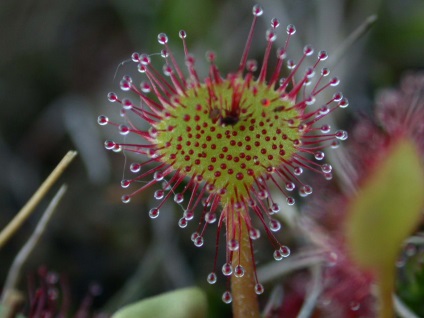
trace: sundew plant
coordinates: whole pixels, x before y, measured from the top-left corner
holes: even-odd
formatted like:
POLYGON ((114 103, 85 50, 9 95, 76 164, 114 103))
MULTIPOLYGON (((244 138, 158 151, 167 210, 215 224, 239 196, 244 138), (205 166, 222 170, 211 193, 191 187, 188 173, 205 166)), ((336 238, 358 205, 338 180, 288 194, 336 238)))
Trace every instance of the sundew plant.
MULTIPOLYGON (((216 222, 218 243, 223 228, 226 232, 225 243, 226 263, 218 265, 216 255, 212 270, 207 279, 210 284, 216 283, 219 271, 231 280, 231 289, 224 292, 222 298, 225 303, 234 303, 234 311, 241 317, 258 311, 256 296, 264 292, 264 287, 257 279, 253 247, 253 243, 263 232, 275 249, 273 256, 277 261, 289 256, 290 248, 279 242, 276 234, 281 228, 281 224, 274 216, 281 208, 271 193, 271 186, 279 190, 275 195, 285 196, 288 205, 295 205, 295 191, 303 198, 314 191, 301 175, 306 169, 319 174, 327 180, 332 180, 332 166, 323 162, 325 147, 337 147, 340 140, 348 139, 344 130, 335 131, 321 120, 339 108, 348 107, 348 100, 339 92, 327 93, 340 82, 338 78, 329 76, 330 72, 322 63, 328 58, 326 51, 315 53, 313 47, 307 44, 295 60, 287 57, 287 50, 297 28, 290 24, 285 28, 287 35, 280 44, 277 38, 280 22, 273 18, 265 35, 267 41, 261 62, 249 59, 256 23, 264 10, 257 4, 253 8, 253 20, 240 61, 234 72, 224 75, 219 70, 214 52, 206 52, 206 58, 209 63, 209 73, 203 80, 196 70, 195 59, 188 49, 186 31, 179 31, 185 58, 183 64, 177 61, 168 44, 168 36, 162 32, 158 36, 158 42, 162 47, 163 70, 157 70, 152 63, 153 56, 143 53, 133 53, 131 57, 141 74, 141 81, 125 75, 119 84, 123 94, 109 93, 109 101, 120 105, 124 123, 114 123, 103 115, 98 118, 99 125, 116 125, 121 135, 135 134, 140 141, 133 143, 106 140, 105 148, 117 152, 133 152, 140 155, 140 161, 131 163, 130 168, 134 178, 122 180, 121 185, 131 192, 122 196, 122 201, 127 204, 134 196, 150 187, 156 187, 154 196, 159 202, 147 213, 153 219, 159 216, 161 207, 170 198, 184 206, 184 212, 178 223, 184 229, 193 219, 198 224, 191 238, 195 246, 200 247, 204 244, 204 232, 216 222), (328 99, 321 105, 315 105, 317 97, 325 92, 328 99), (276 59, 276 66, 271 69, 268 65, 271 59, 276 59), (141 187, 137 181, 151 179, 141 187), (148 129, 139 128, 142 122, 148 124, 148 129)), ((217 244, 217 253, 221 245, 217 244)))

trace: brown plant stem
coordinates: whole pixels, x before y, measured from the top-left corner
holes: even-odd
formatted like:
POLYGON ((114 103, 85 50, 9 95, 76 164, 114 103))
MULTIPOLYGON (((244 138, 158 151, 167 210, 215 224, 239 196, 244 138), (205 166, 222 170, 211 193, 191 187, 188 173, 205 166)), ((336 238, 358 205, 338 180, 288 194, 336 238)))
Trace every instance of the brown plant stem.
POLYGON ((378 287, 379 297, 379 318, 394 318, 393 305, 393 296, 395 276, 394 268, 390 265, 394 263, 389 263, 389 265, 384 264, 379 268, 377 276, 378 287))
POLYGON ((259 318, 260 316, 258 300, 255 291, 255 286, 256 282, 255 277, 255 267, 254 267, 249 235, 245 220, 243 215, 241 215, 247 211, 227 211, 227 238, 227 242, 233 239, 239 240, 239 249, 233 252, 232 261, 233 270, 239 264, 244 267, 245 272, 243 277, 231 276, 231 289, 233 300, 232 299, 233 317, 238 318, 252 317, 259 318))

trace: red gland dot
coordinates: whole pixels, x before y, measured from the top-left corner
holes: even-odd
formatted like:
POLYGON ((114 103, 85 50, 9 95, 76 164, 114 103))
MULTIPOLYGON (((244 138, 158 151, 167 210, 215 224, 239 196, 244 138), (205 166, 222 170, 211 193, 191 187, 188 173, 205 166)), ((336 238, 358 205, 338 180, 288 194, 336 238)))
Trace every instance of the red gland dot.
POLYGON ((268 107, 271 103, 272 102, 268 99, 265 98, 261 100, 261 104, 266 107, 268 107))
POLYGON ((236 174, 236 178, 239 180, 242 180, 244 177, 243 173, 240 173, 240 172, 236 174))

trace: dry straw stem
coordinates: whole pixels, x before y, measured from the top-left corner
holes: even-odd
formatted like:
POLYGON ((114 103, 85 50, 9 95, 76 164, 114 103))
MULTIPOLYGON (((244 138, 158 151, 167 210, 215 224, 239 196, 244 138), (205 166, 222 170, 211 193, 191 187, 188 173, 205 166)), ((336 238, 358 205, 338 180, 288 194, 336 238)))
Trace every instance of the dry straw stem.
POLYGON ((44 197, 49 190, 57 180, 75 157, 77 153, 76 151, 69 151, 63 158, 60 162, 48 177, 42 184, 30 199, 25 205, 5 228, 1 231, 0 236, 0 250, 20 227, 26 219, 30 216, 32 212, 39 203, 44 197))
POLYGON ((28 258, 31 253, 44 232, 47 225, 49 221, 60 201, 63 197, 67 189, 66 185, 62 185, 58 192, 56 194, 43 214, 34 231, 27 241, 16 256, 12 264, 9 272, 4 286, 4 290, 3 294, 1 298, 1 302, 6 305, 12 305, 10 296, 13 292, 19 279, 21 269, 23 265, 28 258))

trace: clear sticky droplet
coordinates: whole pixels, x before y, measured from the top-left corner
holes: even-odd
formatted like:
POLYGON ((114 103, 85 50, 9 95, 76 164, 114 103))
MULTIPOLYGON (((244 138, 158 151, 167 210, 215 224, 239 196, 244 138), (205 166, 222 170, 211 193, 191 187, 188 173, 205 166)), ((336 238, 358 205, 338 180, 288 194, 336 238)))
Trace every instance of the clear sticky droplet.
POLYGON ((129 91, 131 88, 131 82, 128 81, 123 79, 122 81, 121 79, 120 86, 121 90, 124 91, 129 91))
POLYGON ((345 108, 349 106, 349 103, 347 98, 343 98, 343 100, 342 98, 338 105, 341 108, 345 108))
POLYGON ((228 241, 227 246, 230 251, 235 251, 239 249, 239 244, 238 240, 234 239, 230 239, 232 240, 228 241))
POLYGON ((184 215, 185 218, 189 221, 193 219, 194 218, 194 214, 193 210, 185 210, 183 215, 184 215))
POLYGON ((150 209, 149 213, 149 217, 153 219, 158 217, 160 212, 161 211, 157 208, 153 208, 151 209, 150 209))
POLYGON ((280 252, 282 257, 286 258, 286 257, 290 256, 291 252, 289 248, 289 247, 283 245, 283 246, 280 247, 279 252, 280 252))
POLYGON ((292 35, 295 34, 296 30, 295 26, 293 24, 289 24, 286 29, 288 35, 292 35))
POLYGON ((111 93, 108 93, 107 97, 110 102, 116 102, 118 99, 117 95, 113 92, 109 92, 111 93))
POLYGON ((324 50, 323 50, 319 52, 318 55, 318 59, 321 61, 323 61, 327 59, 328 57, 328 55, 326 51, 324 50))
POLYGON ((287 197, 286 201, 289 206, 291 206, 295 204, 295 199, 292 197, 287 197))
POLYGON ((314 155, 314 157, 315 159, 321 161, 319 160, 323 160, 325 156, 324 152, 320 151, 316 151, 314 155))
POLYGON ((245 272, 245 271, 242 265, 241 266, 240 264, 236 266, 234 270, 234 276, 239 278, 244 276, 245 272))
POLYGON ((202 236, 198 235, 194 240, 194 245, 197 247, 199 247, 203 246, 204 242, 204 240, 202 236))
POLYGON ((184 197, 183 194, 179 193, 178 193, 174 195, 174 201, 179 204, 183 202, 184 201, 184 197))
POLYGON ((212 224, 212 223, 216 222, 217 218, 216 213, 211 212, 207 212, 205 215, 205 220, 208 224, 212 224))
POLYGON ((163 45, 167 43, 168 41, 168 36, 164 33, 159 33, 158 36, 158 40, 159 44, 162 44, 163 45))
POLYGON ((215 284, 217 280, 217 276, 216 273, 212 272, 208 274, 207 278, 207 282, 210 284, 215 284))
POLYGON ((262 284, 258 283, 255 286, 255 293, 258 295, 262 294, 264 292, 264 288, 262 284))
POLYGON ((278 261, 282 260, 283 258, 282 254, 279 250, 275 250, 273 254, 274 259, 278 261))
POLYGON ((97 123, 98 121, 98 124, 103 126, 108 124, 109 120, 107 116, 101 115, 98 118, 97 123))
POLYGON ((323 124, 325 125, 322 125, 320 129, 322 133, 326 133, 325 134, 330 132, 331 130, 331 126, 327 124, 323 124))
POLYGON ((124 125, 120 125, 119 128, 119 133, 122 135, 128 135, 130 131, 130 128, 128 126, 124 125))
POLYGON ((105 148, 108 150, 112 150, 116 145, 116 143, 112 141, 108 140, 107 139, 104 143, 105 148))
POLYGON ((164 190, 156 190, 154 194, 154 198, 157 200, 160 200, 164 198, 165 192, 164 190))
POLYGON ((295 188, 295 184, 292 182, 287 182, 285 187, 287 191, 293 191, 295 188))
POLYGON ((132 163, 130 166, 130 171, 133 173, 138 173, 141 169, 141 165, 138 163, 132 163))
POLYGON ((125 203, 129 203, 131 199, 132 198, 128 195, 123 195, 121 198, 122 202, 125 203))
POLYGON ((140 54, 137 52, 133 52, 135 53, 132 53, 131 57, 132 61, 137 63, 140 62, 140 54))
POLYGON ((233 269, 231 264, 229 263, 225 263, 222 267, 222 271, 223 275, 228 276, 229 276, 233 273, 233 269))
POLYGON ((230 304, 232 301, 232 296, 230 292, 229 291, 225 291, 222 296, 222 301, 227 304, 230 304))
POLYGON ((300 196, 305 197, 311 194, 312 194, 313 190, 311 186, 309 185, 304 185, 300 187, 299 192, 300 196))
POLYGON ((194 243, 195 239, 199 236, 199 233, 198 232, 194 232, 193 234, 192 232, 191 239, 194 243))
POLYGON ((337 139, 342 140, 346 140, 348 137, 348 133, 346 131, 342 130, 338 130, 337 132, 336 130, 335 136, 337 139))
POLYGON ((180 30, 179 32, 179 36, 181 39, 185 39, 187 36, 187 34, 185 30, 180 30))
POLYGON ((128 188, 131 183, 131 181, 126 179, 125 179, 121 181, 121 187, 124 188, 128 188))
POLYGON ((304 55, 309 56, 313 54, 314 50, 312 46, 310 45, 306 45, 303 50, 304 55))
POLYGON ((324 164, 320 166, 322 167, 321 168, 322 172, 327 173, 331 173, 332 169, 332 166, 329 164, 324 164))
POLYGON ((254 16, 261 16, 263 13, 263 8, 258 4, 257 4, 253 6, 252 12, 254 16))
POLYGON ((260 232, 259 230, 255 228, 251 228, 249 231, 249 236, 252 240, 256 240, 260 238, 260 232))
POLYGON ((279 204, 274 202, 274 203, 271 204, 271 208, 270 206, 272 212, 275 213, 279 212, 280 211, 280 207, 279 204))
POLYGON ((343 97, 343 94, 341 92, 337 92, 333 94, 333 98, 332 98, 335 102, 339 102, 343 97))
POLYGON ((162 173, 163 172, 157 171, 156 171, 153 176, 153 179, 157 181, 160 181, 164 179, 164 177, 162 173))
POLYGON ((280 230, 281 229, 281 225, 279 221, 274 219, 271 219, 269 222, 269 227, 271 231, 276 232, 280 230))
POLYGON ((257 195, 260 200, 264 200, 264 199, 268 198, 269 195, 267 191, 265 190, 259 190, 257 193, 257 195))
POLYGON ((330 85, 332 86, 336 86, 339 85, 340 81, 337 77, 333 77, 330 81, 330 85))
POLYGON ((297 176, 301 175, 303 172, 303 168, 299 167, 295 167, 293 170, 293 173, 297 176))
POLYGON ((274 42, 277 38, 277 36, 274 30, 271 29, 266 31, 266 40, 270 42, 274 42))
POLYGON ((182 228, 186 228, 188 224, 188 221, 183 217, 184 218, 180 218, 178 222, 179 227, 182 228))
POLYGON ((274 29, 278 28, 280 24, 279 20, 276 18, 272 18, 271 21, 271 27, 274 29))

